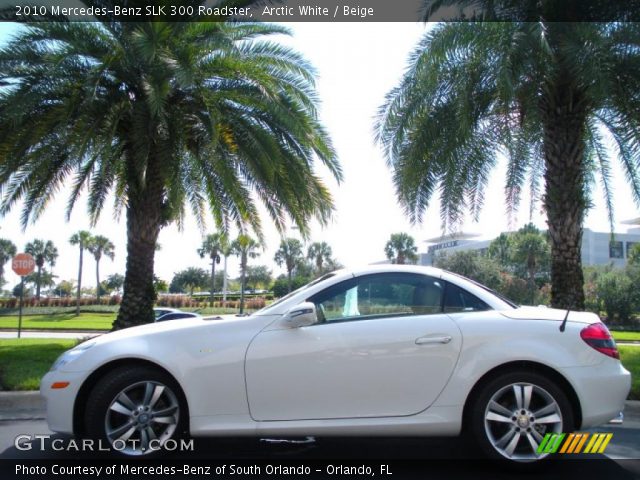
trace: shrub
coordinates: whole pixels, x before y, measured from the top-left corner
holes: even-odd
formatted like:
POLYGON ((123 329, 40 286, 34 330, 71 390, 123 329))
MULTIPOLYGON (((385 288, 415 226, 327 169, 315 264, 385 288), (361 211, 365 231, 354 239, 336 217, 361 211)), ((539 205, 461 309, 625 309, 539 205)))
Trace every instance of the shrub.
POLYGON ((266 304, 266 300, 262 297, 257 297, 259 298, 252 298, 248 299, 245 303, 246 308, 249 309, 259 309, 264 308, 266 304))
POLYGON ((616 317, 622 323, 628 323, 632 313, 638 302, 638 296, 634 284, 629 276, 622 271, 618 270, 613 270, 605 273, 598 278, 596 286, 598 297, 602 300, 609 322, 613 321, 616 317))

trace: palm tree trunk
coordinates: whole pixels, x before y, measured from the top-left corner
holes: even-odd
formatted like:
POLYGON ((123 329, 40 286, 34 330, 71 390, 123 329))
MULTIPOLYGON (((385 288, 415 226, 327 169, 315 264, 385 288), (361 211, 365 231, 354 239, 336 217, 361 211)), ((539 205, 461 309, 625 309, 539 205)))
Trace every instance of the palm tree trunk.
POLYGON ((223 274, 223 307, 226 307, 227 293, 227 256, 226 253, 224 257, 223 274))
POLYGON ((289 294, 292 290, 292 271, 290 270, 288 270, 288 292, 289 294))
POLYGON ((240 309, 239 313, 243 315, 244 309, 244 294, 245 286, 246 266, 247 262, 245 254, 242 255, 241 268, 241 292, 240 305, 240 309))
MULTIPOLYGON (((153 282, 155 251, 158 237, 162 224, 163 184, 159 168, 154 158, 150 155, 147 167, 146 184, 142 191, 130 194, 129 203, 127 210, 127 255, 123 297, 116 320, 113 325, 113 331, 137 325, 153 323, 154 317, 153 309, 156 298, 156 293, 153 282)), ((135 173, 136 166, 132 163, 127 166, 135 173)))
POLYGON ((40 299, 40 295, 41 277, 42 266, 38 265, 37 275, 36 280, 36 299, 38 300, 40 299))
POLYGON ((210 299, 211 307, 213 307, 214 300, 215 284, 215 265, 217 253, 214 253, 211 258, 212 258, 211 279, 211 288, 210 299))
MULTIPOLYGON (((587 203, 585 194, 584 129, 586 116, 583 95, 576 86, 559 83, 550 87, 541 104, 544 126, 543 144, 545 164, 545 181, 546 191, 544 200, 551 243, 551 305, 556 308, 571 309, 584 309, 583 273, 581 261, 582 226, 587 203)), ((559 73, 558 78, 562 79, 563 75, 559 73)))
POLYGON ((100 304, 100 286, 99 263, 100 259, 96 259, 96 291, 97 303, 100 304))
POLYGON ((79 258, 78 281, 77 285, 76 302, 76 316, 80 316, 80 310, 81 288, 82 273, 83 263, 83 252, 84 248, 82 240, 80 240, 79 245, 80 251, 79 258))
POLYGON ((535 299, 535 292, 536 288, 535 279, 535 271, 531 270, 529 270, 529 277, 528 282, 530 297, 530 301, 531 305, 534 305, 535 299))

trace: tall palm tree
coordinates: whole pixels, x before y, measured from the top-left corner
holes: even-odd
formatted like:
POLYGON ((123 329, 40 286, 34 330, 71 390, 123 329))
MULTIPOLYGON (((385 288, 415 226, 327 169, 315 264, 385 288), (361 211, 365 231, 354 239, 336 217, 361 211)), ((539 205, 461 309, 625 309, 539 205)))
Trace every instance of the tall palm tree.
MULTIPOLYGON (((333 211, 332 196, 313 168, 316 158, 341 180, 341 171, 328 137, 317 118, 313 69, 296 51, 263 38, 288 33, 287 27, 260 23, 218 22, 130 22, 109 14, 100 16, 97 22, 44 22, 30 24, 0 51, 0 84, 12 86, 0 90, 0 188, 4 192, 0 215, 23 199, 23 224, 37 218, 61 185, 71 185, 70 210, 86 188, 90 218, 95 223, 110 192, 115 192, 115 212, 125 212, 127 229, 127 253, 124 292, 114 329, 152 322, 155 297, 153 279, 155 247, 160 229, 174 221, 182 222, 188 204, 203 227, 210 208, 217 226, 225 232, 231 222, 262 237, 258 203, 263 203, 272 221, 281 232, 291 221, 306 233, 313 217, 326 224, 333 211)), ((80 0, 87 6, 120 4, 120 0, 80 0)), ((216 6, 246 4, 251 0, 225 0, 216 6)), ((206 0, 191 0, 187 3, 196 11, 206 0)), ((154 5, 169 6, 172 2, 161 0, 154 5)))
POLYGON ((99 265, 103 255, 113 260, 115 256, 114 250, 115 248, 114 244, 106 237, 101 235, 91 237, 87 246, 88 251, 93 254, 96 264, 96 297, 99 304, 100 298, 100 282, 99 265))
POLYGON ((300 240, 292 238, 283 238, 279 247, 274 256, 274 260, 278 266, 284 265, 287 271, 288 288, 288 292, 291 292, 292 288, 292 274, 295 267, 304 259, 303 250, 303 246, 300 240))
POLYGON ((25 247, 25 252, 31 254, 34 258, 37 267, 36 280, 36 299, 40 299, 40 294, 42 278, 42 271, 45 263, 49 263, 52 267, 54 265, 58 256, 58 251, 53 242, 49 240, 45 241, 40 239, 36 239, 31 242, 27 243, 25 247))
POLYGON ((220 262, 220 256, 227 248, 228 241, 226 234, 217 232, 219 233, 208 234, 204 239, 201 246, 198 250, 198 253, 202 259, 206 256, 210 257, 211 263, 210 297, 210 301, 213 306, 215 289, 215 265, 220 262))
POLYGON ((16 255, 17 249, 15 245, 9 239, 0 238, 0 288, 3 284, 4 280, 4 265, 16 255))
POLYGON ((406 233, 395 233, 397 234, 392 234, 385 246, 385 253, 388 259, 392 261, 392 263, 399 264, 414 263, 418 260, 417 251, 413 237, 412 237, 406 233))
MULTIPOLYGON (((494 2, 494 6, 508 3, 513 11, 528 12, 533 22, 514 21, 450 23, 437 25, 426 34, 409 59, 409 67, 400 84, 389 93, 378 117, 378 138, 385 150, 387 161, 392 170, 398 197, 412 221, 420 222, 433 194, 438 192, 444 230, 460 223, 467 208, 477 218, 498 151, 507 153, 506 197, 510 210, 518 207, 522 189, 528 184, 534 200, 541 197, 547 217, 552 253, 552 306, 560 308, 584 308, 583 277, 580 254, 583 218, 590 202, 589 195, 593 177, 599 174, 608 206, 612 207, 611 152, 620 160, 636 201, 640 201, 640 95, 640 23, 567 22, 566 2, 528 1, 520 2, 494 2), (609 142, 615 146, 612 152, 605 147, 609 142)), ((578 5, 568 11, 580 21, 598 13, 578 5)), ((478 0, 475 4, 487 5, 492 2, 478 0)), ((440 0, 436 6, 452 2, 440 0)))
POLYGON ((84 250, 87 249, 92 237, 89 231, 82 230, 75 233, 70 237, 69 242, 71 245, 78 246, 79 250, 78 278, 76 292, 76 316, 80 316, 81 285, 82 287, 83 258, 84 250))
POLYGON ((332 250, 328 243, 324 242, 314 242, 308 247, 307 254, 308 259, 314 262, 318 276, 324 272, 325 265, 331 264, 332 258, 332 250))
POLYGON ((246 275, 248 260, 250 258, 257 258, 259 255, 258 249, 261 245, 259 243, 247 234, 242 233, 231 243, 231 251, 236 255, 240 257, 241 283, 240 314, 244 313, 244 295, 246 279, 246 275))

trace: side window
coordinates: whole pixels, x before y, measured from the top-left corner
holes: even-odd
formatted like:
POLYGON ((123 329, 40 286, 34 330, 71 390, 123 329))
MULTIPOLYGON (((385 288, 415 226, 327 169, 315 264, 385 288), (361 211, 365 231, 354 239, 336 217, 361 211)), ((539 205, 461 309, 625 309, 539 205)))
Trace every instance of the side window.
POLYGON ((444 309, 445 313, 484 311, 492 309, 487 304, 474 295, 459 287, 451 283, 447 283, 445 288, 444 309))
POLYGON ((421 315, 441 312, 442 299, 444 281, 417 274, 387 273, 363 276, 340 283, 314 295, 309 301, 316 303, 321 322, 341 321, 400 315, 421 315))

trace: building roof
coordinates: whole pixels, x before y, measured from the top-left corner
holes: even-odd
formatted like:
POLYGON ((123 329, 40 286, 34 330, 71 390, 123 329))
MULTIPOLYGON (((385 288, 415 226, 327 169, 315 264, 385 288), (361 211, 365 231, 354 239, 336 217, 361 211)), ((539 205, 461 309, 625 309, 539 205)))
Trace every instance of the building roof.
POLYGON ((456 232, 458 233, 455 233, 434 237, 430 239, 423 240, 424 243, 437 243, 454 240, 463 240, 480 237, 482 235, 475 233, 456 232))

